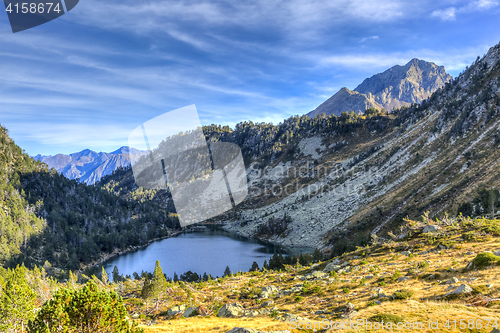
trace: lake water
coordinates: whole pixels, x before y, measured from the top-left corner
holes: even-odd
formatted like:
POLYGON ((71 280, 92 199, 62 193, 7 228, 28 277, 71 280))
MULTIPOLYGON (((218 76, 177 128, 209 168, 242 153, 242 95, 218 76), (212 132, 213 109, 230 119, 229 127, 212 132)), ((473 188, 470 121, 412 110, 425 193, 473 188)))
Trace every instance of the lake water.
MULTIPOLYGON (((220 230, 204 229, 205 230, 187 233, 155 242, 144 248, 111 259, 103 265, 111 279, 114 266, 116 265, 120 274, 132 276, 135 271, 139 274, 143 271, 153 272, 156 260, 159 260, 164 273, 171 279, 175 271, 178 276, 188 271, 196 272, 201 275, 205 272, 215 277, 223 275, 225 269, 228 265, 232 272, 243 271, 248 271, 255 260, 261 269, 264 261, 269 259, 274 253, 291 254, 299 254, 301 249, 286 249, 270 244, 248 239, 220 230)), ((308 252, 308 249, 303 249, 303 252, 308 252)))

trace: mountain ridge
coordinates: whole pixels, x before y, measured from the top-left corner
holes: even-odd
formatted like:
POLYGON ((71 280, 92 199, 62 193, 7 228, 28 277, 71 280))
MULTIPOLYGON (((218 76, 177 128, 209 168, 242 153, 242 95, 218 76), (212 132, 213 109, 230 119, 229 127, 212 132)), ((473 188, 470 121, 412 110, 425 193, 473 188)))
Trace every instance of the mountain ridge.
POLYGON ((446 73, 444 66, 438 66, 434 63, 414 58, 404 66, 396 65, 381 73, 379 73, 367 78, 352 91, 344 87, 314 110, 307 114, 310 118, 323 113, 327 115, 334 115, 338 116, 343 112, 353 111, 357 113, 362 112, 370 108, 390 110, 404 106, 408 106, 414 103, 420 103, 452 79, 450 75, 446 73), (346 89, 350 94, 345 94, 346 89))
POLYGON ((70 179, 77 179, 89 185, 95 184, 104 176, 111 174, 115 170, 121 167, 126 167, 130 165, 130 156, 137 158, 145 152, 127 146, 123 146, 110 153, 102 152, 98 153, 89 149, 85 149, 79 152, 70 154, 42 155, 39 154, 33 157, 37 160, 47 164, 50 168, 54 168, 65 176, 70 179))

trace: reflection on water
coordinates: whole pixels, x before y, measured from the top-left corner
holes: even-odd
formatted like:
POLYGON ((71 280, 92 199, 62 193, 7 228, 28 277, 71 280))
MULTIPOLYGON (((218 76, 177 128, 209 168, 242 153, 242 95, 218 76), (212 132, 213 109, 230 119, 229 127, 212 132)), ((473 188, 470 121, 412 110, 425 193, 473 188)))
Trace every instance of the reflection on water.
MULTIPOLYGON (((110 277, 115 264, 118 268, 120 275, 132 275, 135 271, 139 274, 143 271, 153 272, 156 260, 160 261, 163 271, 168 277, 173 277, 174 271, 180 276, 183 272, 192 271, 201 275, 205 272, 215 277, 222 276, 227 265, 233 271, 248 271, 254 261, 258 263, 259 267, 275 253, 290 254, 299 254, 301 249, 285 249, 272 244, 247 239, 234 234, 219 230, 203 229, 205 230, 184 234, 155 242, 145 248, 113 258, 105 263, 104 267, 110 277)), ((307 253, 309 248, 302 251, 307 253)))

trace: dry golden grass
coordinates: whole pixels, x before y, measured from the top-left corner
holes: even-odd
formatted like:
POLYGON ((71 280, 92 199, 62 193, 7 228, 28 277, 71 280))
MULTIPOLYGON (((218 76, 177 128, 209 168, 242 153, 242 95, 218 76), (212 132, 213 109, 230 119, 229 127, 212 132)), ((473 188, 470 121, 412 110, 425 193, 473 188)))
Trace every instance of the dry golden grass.
POLYGON ((155 333, 172 332, 181 333, 210 332, 226 332, 235 327, 247 327, 259 329, 266 331, 273 330, 284 330, 289 329, 289 324, 284 322, 274 321, 270 318, 263 317, 255 318, 230 318, 202 317, 195 317, 193 318, 162 321, 153 326, 140 326, 145 329, 145 333, 155 333))
MULTIPOLYGON (((327 279, 312 281, 307 288, 319 287, 319 291, 308 294, 300 293, 274 298, 274 306, 283 311, 306 318, 312 322, 328 321, 341 322, 347 320, 338 318, 349 301, 356 307, 351 320, 366 320, 372 316, 381 314, 402 316, 404 322, 423 322, 423 329, 398 329, 399 332, 492 332, 492 327, 477 329, 460 329, 460 319, 477 321, 481 319, 484 326, 487 318, 496 318, 500 326, 500 306, 498 301, 491 307, 472 305, 473 296, 466 296, 453 300, 445 300, 440 298, 463 283, 481 289, 483 299, 500 299, 500 264, 485 269, 469 271, 463 270, 477 253, 500 250, 500 238, 486 235, 470 242, 460 240, 463 230, 454 230, 437 241, 453 242, 449 249, 437 249, 438 242, 431 244, 427 243, 426 238, 418 237, 407 242, 399 242, 403 247, 418 252, 431 251, 427 254, 408 256, 399 254, 401 247, 397 250, 388 248, 365 248, 342 256, 341 261, 348 261, 353 270, 348 273, 339 274, 327 279), (403 301, 377 297, 377 288, 382 288, 384 293, 389 296, 403 288, 414 293, 411 297, 403 301), (409 276, 409 280, 398 282, 393 277, 397 271, 402 276, 409 276), (452 286, 442 283, 455 276, 459 281, 452 286), (457 320, 457 329, 443 327, 448 319, 453 327, 453 320, 457 320), (439 321, 439 329, 429 329, 429 321, 434 322, 439 321), (430 274, 439 274, 438 278, 430 280, 423 277, 430 274), (418 265, 424 262, 430 263, 425 268, 418 265), (373 305, 376 300, 382 301, 381 305, 373 305), (318 309, 328 314, 315 313, 318 309), (371 274, 373 278, 361 280, 371 274), (302 299, 297 300, 296 295, 301 295, 302 299), (346 287, 349 291, 343 292, 346 287)), ((258 309, 260 305, 255 299, 246 299, 239 294, 248 288, 259 288, 270 285, 286 290, 298 284, 305 283, 302 279, 303 275, 313 270, 323 269, 324 264, 312 269, 308 267, 288 267, 287 273, 267 272, 259 276, 254 276, 249 273, 235 277, 223 279, 217 282, 193 289, 195 300, 190 304, 210 306, 215 301, 219 304, 239 302, 247 309, 258 309)), ((296 330, 290 323, 274 320, 267 314, 261 314, 256 317, 234 318, 200 317, 172 319, 163 321, 159 320, 152 326, 142 326, 146 333, 165 332, 226 332, 235 327, 250 327, 265 331, 276 330, 289 330, 293 332, 312 332, 312 330, 296 330)), ((358 329, 343 329, 342 332, 389 332, 385 329, 358 329)), ((186 304, 186 299, 182 296, 169 305, 186 304)), ((178 286, 174 286, 175 290, 182 294, 178 286)), ((156 318, 167 319, 160 316, 156 318)))

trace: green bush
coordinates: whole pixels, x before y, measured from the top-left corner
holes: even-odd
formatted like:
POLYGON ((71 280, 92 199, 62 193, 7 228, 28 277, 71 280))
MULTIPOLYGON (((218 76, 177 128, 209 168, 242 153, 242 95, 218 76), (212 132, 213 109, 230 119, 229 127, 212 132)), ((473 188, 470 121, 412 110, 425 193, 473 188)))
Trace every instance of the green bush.
POLYGON ((427 268, 429 265, 429 263, 427 261, 423 261, 418 263, 418 268, 423 269, 427 268))
POLYGON ((497 256, 492 253, 488 252, 483 252, 485 253, 479 253, 472 261, 475 268, 480 269, 482 269, 494 264, 498 264, 500 261, 500 256, 497 256))
POLYGON ((320 293, 321 291, 321 287, 317 285, 313 287, 311 291, 313 292, 311 293, 320 293))
POLYGON ((400 290, 402 291, 395 292, 394 295, 394 299, 401 300, 407 299, 412 297, 415 294, 411 291, 407 290, 400 290))
POLYGON ((294 302, 295 300, 295 302, 299 302, 305 299, 303 298, 305 297, 300 296, 295 296, 294 302))
POLYGON ((91 280, 82 288, 78 290, 74 290, 66 288, 59 289, 54 296, 52 300, 47 301, 42 307, 33 321, 30 321, 28 325, 28 332, 33 333, 67 332, 68 333, 91 332, 143 333, 142 329, 136 327, 134 322, 131 326, 127 318, 127 313, 121 297, 114 291, 109 292, 99 290, 98 286, 91 280))

